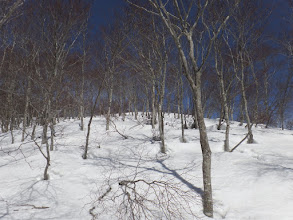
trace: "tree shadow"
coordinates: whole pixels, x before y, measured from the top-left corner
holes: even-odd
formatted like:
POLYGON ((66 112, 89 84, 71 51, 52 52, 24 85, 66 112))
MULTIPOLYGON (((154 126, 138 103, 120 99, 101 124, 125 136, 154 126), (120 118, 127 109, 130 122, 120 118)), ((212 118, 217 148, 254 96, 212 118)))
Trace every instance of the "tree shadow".
MULTIPOLYGON (((105 167, 110 167, 114 169, 128 168, 137 169, 135 174, 140 174, 146 172, 154 172, 159 173, 163 175, 171 175, 173 176, 190 189, 195 192, 201 196, 201 199, 203 196, 203 190, 200 188, 195 186, 187 180, 181 176, 178 172, 178 170, 174 170, 168 167, 164 162, 165 158, 163 159, 143 159, 142 157, 138 158, 134 156, 133 158, 129 157, 125 158, 118 158, 114 159, 113 157, 106 157, 91 155, 90 159, 91 159, 92 163, 94 160, 95 165, 105 167), (155 166, 150 166, 146 163, 150 163, 151 162, 157 162, 164 169, 160 169, 153 167, 155 166), (135 164, 131 164, 129 163, 130 161, 134 162, 139 160, 140 161, 139 165, 135 164)), ((134 174, 131 174, 128 176, 124 178, 129 178, 130 176, 134 174)), ((88 164, 91 161, 87 161, 88 164)))
MULTIPOLYGON (((6 204, 5 212, 4 213, 0 213, 0 219, 4 218, 4 217, 9 215, 9 209, 8 202, 4 200, 1 199, 0 201, 0 205, 2 201, 4 203, 6 204)), ((1 208, 0 210, 1 212, 1 208)))
POLYGON ((202 198, 203 196, 203 191, 202 189, 195 186, 187 180, 182 177, 176 170, 171 169, 164 164, 164 160, 163 159, 159 159, 155 162, 158 162, 162 167, 170 172, 170 174, 171 174, 179 180, 184 184, 190 189, 194 191, 200 195, 202 198))
MULTIPOLYGON (((55 189, 50 183, 50 181, 39 180, 41 181, 33 181, 30 183, 26 182, 20 185, 20 188, 24 188, 17 192, 9 198, 9 205, 7 205, 7 211, 4 216, 8 216, 12 219, 17 219, 21 215, 23 220, 36 219, 52 219, 46 215, 50 213, 58 206, 56 195, 57 193, 55 189)), ((3 217, 1 214, 0 219, 3 217)))

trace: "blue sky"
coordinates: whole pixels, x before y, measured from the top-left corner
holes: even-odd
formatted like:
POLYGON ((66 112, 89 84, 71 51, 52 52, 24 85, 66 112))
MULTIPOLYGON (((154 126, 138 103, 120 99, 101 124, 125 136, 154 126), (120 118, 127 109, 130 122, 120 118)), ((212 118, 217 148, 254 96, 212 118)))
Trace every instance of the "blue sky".
POLYGON ((113 13, 115 10, 119 11, 125 3, 124 0, 95 0, 94 3, 92 10, 92 14, 90 19, 90 23, 95 26, 95 29, 99 27, 97 26, 104 25, 105 25, 112 22, 113 20, 113 13))

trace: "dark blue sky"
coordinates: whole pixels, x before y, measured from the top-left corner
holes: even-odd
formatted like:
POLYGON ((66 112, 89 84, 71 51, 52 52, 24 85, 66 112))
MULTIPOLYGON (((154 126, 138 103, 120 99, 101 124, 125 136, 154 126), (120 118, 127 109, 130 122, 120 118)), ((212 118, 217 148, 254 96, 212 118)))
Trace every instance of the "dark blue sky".
MULTIPOLYGON (((107 25, 113 21, 114 16, 113 14, 115 10, 118 11, 122 9, 122 6, 126 5, 125 1, 123 0, 94 0, 94 4, 92 10, 90 21, 90 24, 93 26, 96 31, 100 25, 107 25)), ((280 27, 280 20, 282 16, 288 12, 286 7, 288 7, 284 0, 265 0, 264 2, 274 8, 273 12, 270 18, 270 22, 269 29, 273 29, 277 32, 280 27)))
POLYGON ((121 10, 123 5, 125 5, 125 4, 124 0, 94 0, 94 4, 92 10, 90 21, 91 25, 95 25, 94 26, 96 30, 100 25, 107 25, 107 24, 112 22, 113 20, 113 13, 115 10, 117 11, 121 10))

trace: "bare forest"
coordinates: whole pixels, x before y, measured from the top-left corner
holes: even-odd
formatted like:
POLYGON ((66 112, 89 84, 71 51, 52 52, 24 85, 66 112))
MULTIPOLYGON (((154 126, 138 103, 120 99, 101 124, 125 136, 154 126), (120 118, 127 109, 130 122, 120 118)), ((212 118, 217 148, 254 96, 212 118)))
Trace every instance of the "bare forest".
MULTIPOLYGON (((32 146, 41 159, 42 181, 51 181, 51 169, 61 138, 60 124, 72 120, 76 121, 76 128, 81 134, 78 157, 82 161, 92 160, 93 144, 97 153, 103 149, 102 141, 92 144, 99 136, 95 124, 97 120, 103 119, 100 130, 109 134, 113 132, 123 141, 138 141, 129 128, 126 133, 127 121, 130 117, 139 126, 148 126, 150 143, 157 143, 159 147, 156 162, 165 168, 164 159, 173 156, 169 148, 171 123, 173 119, 178 121, 178 138, 180 144, 191 144, 192 134, 197 135, 196 143, 200 150, 200 166, 194 169, 200 170, 200 188, 194 188, 173 169, 173 174, 192 191, 187 193, 174 181, 157 177, 147 179, 139 176, 140 162, 147 160, 143 153, 139 155, 137 164, 133 166, 134 177, 110 181, 110 177, 105 177, 98 196, 87 210, 88 219, 98 219, 106 209, 98 213, 97 208, 121 197, 117 219, 189 219, 183 213, 196 217, 189 206, 198 206, 205 217, 213 219, 215 211, 213 192, 213 176, 218 174, 213 170, 212 151, 213 139, 210 135, 210 119, 214 122, 216 131, 221 132, 221 151, 232 156, 238 150, 262 143, 257 136, 258 129, 268 130, 273 128, 285 132, 293 130, 293 0, 257 0, 121 0, 121 5, 114 9, 110 20, 104 24, 97 25, 93 17, 99 4, 99 0, 0 0, 0 159, 20 151, 26 161, 30 160, 24 149, 26 145, 32 146), (242 128, 243 134, 236 137, 235 130, 242 128), (117 194, 113 193, 113 185, 120 187, 117 194), (201 199, 192 198, 194 191, 201 199), (155 209, 160 210, 162 215, 156 215, 155 209), (192 205, 189 200, 201 202, 192 205), (141 195, 139 188, 146 189, 141 195), (163 188, 162 195, 157 195, 163 188)), ((46 210, 49 206, 26 205, 33 209, 46 210)))

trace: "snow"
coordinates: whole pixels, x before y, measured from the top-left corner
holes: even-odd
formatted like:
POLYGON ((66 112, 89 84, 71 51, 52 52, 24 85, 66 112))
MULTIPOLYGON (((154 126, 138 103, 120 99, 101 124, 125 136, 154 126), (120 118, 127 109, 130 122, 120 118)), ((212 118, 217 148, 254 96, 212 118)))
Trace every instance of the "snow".
MULTIPOLYGON (((29 137, 21 144, 21 131, 14 131, 16 143, 11 145, 10 133, 0 133, 0 219, 60 219, 69 220, 92 219, 89 209, 99 219, 125 219, 129 218, 129 212, 125 213, 125 207, 123 201, 123 186, 118 183, 122 181, 143 180, 147 182, 158 181, 169 184, 169 191, 154 187, 154 191, 143 182, 137 182, 136 190, 151 201, 144 201, 145 206, 152 211, 152 219, 164 219, 164 212, 158 208, 159 204, 158 198, 165 199, 171 195, 176 195, 167 201, 172 209, 177 209, 176 213, 170 215, 174 219, 210 219, 203 215, 201 202, 202 182, 201 163, 202 159, 198 131, 190 129, 185 130, 187 143, 180 143, 180 120, 174 119, 173 114, 165 117, 165 133, 168 152, 164 155, 160 154, 160 142, 151 140, 153 132, 150 125, 146 125, 142 115, 137 121, 129 114, 123 122, 120 117, 112 118, 119 132, 127 136, 127 140, 118 134, 113 127, 106 133, 105 128, 106 118, 100 117, 95 117, 92 124, 88 159, 84 161, 81 157, 85 143, 86 131, 79 131, 79 120, 65 120, 56 125, 55 150, 51 152, 51 165, 49 169, 50 180, 46 181, 42 180, 45 165, 45 161, 34 142, 29 137), (179 190, 180 196, 171 189, 179 190), (189 211, 193 212, 194 216, 190 215, 189 211), (106 193, 110 186, 110 192, 106 193)), ((214 207, 214 219, 247 219, 268 220, 273 219, 280 220, 293 219, 293 131, 274 128, 267 129, 260 125, 253 128, 255 143, 250 145, 244 142, 232 153, 223 152, 223 145, 225 130, 217 130, 217 120, 206 119, 209 141, 212 151, 212 176, 214 207)), ((235 121, 231 123, 230 146, 235 146, 246 134, 246 128, 235 121)), ((37 127, 37 135, 41 135, 41 127, 37 127)))

